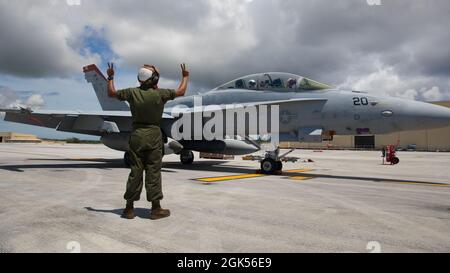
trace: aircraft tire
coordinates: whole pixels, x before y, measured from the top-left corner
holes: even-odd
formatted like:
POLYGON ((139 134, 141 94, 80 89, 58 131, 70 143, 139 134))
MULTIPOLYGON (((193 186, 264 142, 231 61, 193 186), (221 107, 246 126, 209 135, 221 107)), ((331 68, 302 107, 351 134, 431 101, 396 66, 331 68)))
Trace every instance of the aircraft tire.
POLYGON ((180 160, 183 165, 189 165, 193 163, 194 159, 194 155, 192 151, 183 150, 180 154, 180 160))
POLYGON ((262 161, 261 162, 261 171, 265 174, 273 174, 277 169, 278 165, 276 161, 270 158, 267 158, 262 161))
POLYGON ((282 161, 276 161, 276 165, 277 163, 276 167, 276 171, 282 171, 283 167, 283 165, 282 161))
POLYGON ((124 155, 124 163, 127 168, 130 168, 131 166, 131 161, 130 154, 129 152, 125 152, 124 155))

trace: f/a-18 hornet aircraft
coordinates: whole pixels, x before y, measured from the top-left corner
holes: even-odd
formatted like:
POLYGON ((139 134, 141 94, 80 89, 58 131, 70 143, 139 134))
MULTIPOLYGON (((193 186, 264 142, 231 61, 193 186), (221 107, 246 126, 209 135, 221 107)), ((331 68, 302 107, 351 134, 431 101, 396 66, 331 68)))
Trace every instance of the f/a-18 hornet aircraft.
MULTIPOLYGON (((239 107, 253 106, 259 109, 263 106, 278 106, 276 116, 277 128, 270 131, 270 135, 276 134, 279 141, 319 142, 332 139, 336 135, 364 135, 383 134, 402 131, 438 128, 450 126, 450 109, 428 103, 389 97, 377 96, 364 92, 340 89, 294 74, 274 72, 256 74, 245 76, 229 82, 202 94, 178 98, 166 104, 161 127, 165 140, 164 152, 180 154, 180 159, 183 164, 191 164, 194 159, 193 151, 237 155, 251 154, 261 149, 259 143, 252 138, 248 129, 222 139, 212 139, 189 137, 174 140, 173 127, 177 121, 185 115, 208 112, 207 108, 211 105, 218 105, 223 109, 230 106, 239 107), (182 115, 173 115, 173 109, 179 105, 184 105, 185 109, 182 115), (199 99, 203 102, 201 107, 196 107, 195 101, 199 99)), ((103 111, 86 112, 82 111, 62 111, 19 109, 0 109, 5 115, 7 121, 51 128, 60 131, 99 136, 103 144, 110 148, 125 152, 124 161, 128 162, 128 141, 132 126, 132 118, 128 104, 107 96, 107 80, 95 64, 83 68, 86 80, 92 84, 103 111)), ((262 172, 269 173, 281 170, 286 155, 280 155, 277 147, 274 151, 266 151, 265 156, 260 157, 262 172)), ((244 115, 245 124, 257 124, 248 115, 244 115)), ((224 128, 234 121, 234 117, 224 121, 224 128)), ((205 114, 201 119, 203 126, 208 119, 205 114)), ((178 132, 182 132, 187 128, 183 128, 178 132)))

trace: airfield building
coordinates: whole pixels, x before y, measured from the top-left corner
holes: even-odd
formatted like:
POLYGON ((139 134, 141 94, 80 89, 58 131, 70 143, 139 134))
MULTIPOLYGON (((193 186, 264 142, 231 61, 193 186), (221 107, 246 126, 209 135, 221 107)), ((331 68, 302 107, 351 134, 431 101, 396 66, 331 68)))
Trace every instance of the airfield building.
POLYGON ((0 132, 0 143, 41 143, 42 141, 37 136, 29 134, 25 134, 12 132, 0 132))
MULTIPOLYGON (((450 127, 444 127, 446 128, 427 130, 423 130, 395 133, 384 135, 373 135, 351 136, 335 136, 332 141, 325 141, 321 143, 304 143, 290 142, 282 143, 282 148, 295 148, 318 149, 382 149, 383 146, 390 145, 396 145, 401 149, 405 149, 423 151, 450 151, 450 127)), ((450 108, 450 101, 446 101, 442 102, 437 102, 433 103, 450 108)))

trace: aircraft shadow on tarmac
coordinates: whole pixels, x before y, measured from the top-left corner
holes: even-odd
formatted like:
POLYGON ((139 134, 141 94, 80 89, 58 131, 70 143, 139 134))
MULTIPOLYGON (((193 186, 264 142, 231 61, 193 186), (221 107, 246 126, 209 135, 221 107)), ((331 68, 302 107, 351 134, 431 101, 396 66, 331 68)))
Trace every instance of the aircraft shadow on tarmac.
POLYGON ((238 174, 242 174, 255 173, 257 170, 257 168, 237 166, 228 164, 226 165, 223 164, 230 162, 228 161, 221 161, 215 160, 217 161, 199 161, 195 162, 191 165, 184 165, 177 162, 163 162, 163 169, 180 170, 187 170, 205 172, 233 173, 238 174))
MULTIPOLYGON (((101 158, 81 159, 42 158, 44 159, 26 159, 29 161, 48 161, 53 163, 24 164, 10 165, 0 165, 0 170, 4 170, 18 172, 24 172, 28 169, 61 169, 59 170, 70 169, 127 169, 123 163, 123 159, 107 159, 101 158), (63 162, 65 163, 58 163, 63 162)), ((218 166, 229 162, 227 161, 200 161, 190 165, 184 165, 178 162, 163 162, 163 167, 162 172, 174 172, 177 170, 188 170, 211 171, 225 172, 242 173, 246 173, 256 171, 253 169, 236 168, 232 166, 220 167, 218 166)))
MULTIPOLYGON (((309 179, 317 178, 334 179, 347 181, 346 180, 360 181, 376 183, 393 183, 412 184, 432 186, 450 186, 450 184, 444 183, 433 182, 419 181, 412 180, 396 179, 385 178, 375 177, 363 177, 353 176, 335 175, 321 174, 301 173, 301 177, 311 178, 309 179)), ((294 176, 299 175, 294 173, 287 174, 282 174, 288 178, 294 176)))
MULTIPOLYGON (((27 159, 31 161, 50 161, 55 163, 41 164, 0 165, 0 170, 4 170, 18 172, 24 172, 29 169, 56 169, 61 171, 75 169, 102 169, 106 170, 115 169, 125 169, 122 159, 106 159, 102 158, 84 159, 57 159, 50 158, 46 159, 27 159), (56 163, 58 162, 77 162, 75 163, 56 163)), ((218 173, 248 174, 257 172, 256 168, 247 168, 235 165, 222 165, 230 161, 222 160, 212 160, 210 161, 198 161, 190 165, 184 165, 177 162, 163 162, 163 167, 162 172, 175 172, 178 170, 187 170, 203 172, 205 177, 208 176, 208 172, 214 172, 214 176, 218 173)), ((367 177, 351 176, 335 175, 315 173, 288 173, 284 172, 279 175, 274 175, 274 177, 283 177, 287 178, 300 175, 311 179, 318 178, 359 181, 383 183, 383 182, 394 183, 407 183, 437 186, 450 186, 448 183, 441 183, 397 179, 393 179, 377 177, 367 177)))
POLYGON ((123 164, 123 160, 117 159, 79 159, 60 159, 62 158, 55 159, 49 158, 47 159, 28 159, 28 161, 50 161, 55 163, 48 163, 44 164, 40 163, 36 164, 29 164, 7 165, 0 165, 0 169, 5 170, 19 172, 24 172, 28 169, 84 169, 82 168, 91 169, 114 169, 125 168, 123 164), (70 163, 57 163, 59 162, 72 162, 70 163))
MULTIPOLYGON (((86 210, 90 212, 102 213, 106 213, 115 214, 121 216, 124 209, 123 208, 117 209, 109 209, 111 210, 105 209, 97 209, 90 207, 85 207, 86 210)), ((134 211, 136 217, 145 219, 149 219, 150 214, 151 210, 149 209, 139 208, 135 208, 134 211)))

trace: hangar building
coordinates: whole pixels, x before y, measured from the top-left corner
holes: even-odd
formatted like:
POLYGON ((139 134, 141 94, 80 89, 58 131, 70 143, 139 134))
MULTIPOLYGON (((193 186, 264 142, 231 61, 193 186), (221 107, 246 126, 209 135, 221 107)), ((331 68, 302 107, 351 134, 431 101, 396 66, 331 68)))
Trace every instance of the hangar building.
MULTIPOLYGON (((321 143, 304 143, 290 142, 282 143, 282 148, 299 148, 322 149, 382 149, 383 146, 388 145, 396 145, 401 149, 410 149, 422 151, 450 151, 450 126, 445 128, 429 130, 423 130, 395 133, 384 135, 347 136, 335 136, 333 141, 325 141, 321 143)), ((450 101, 446 101, 442 102, 434 102, 434 104, 445 106, 450 108, 450 101)))
POLYGON ((10 132, 0 132, 0 143, 41 143, 42 141, 34 135, 18 133, 10 132))

